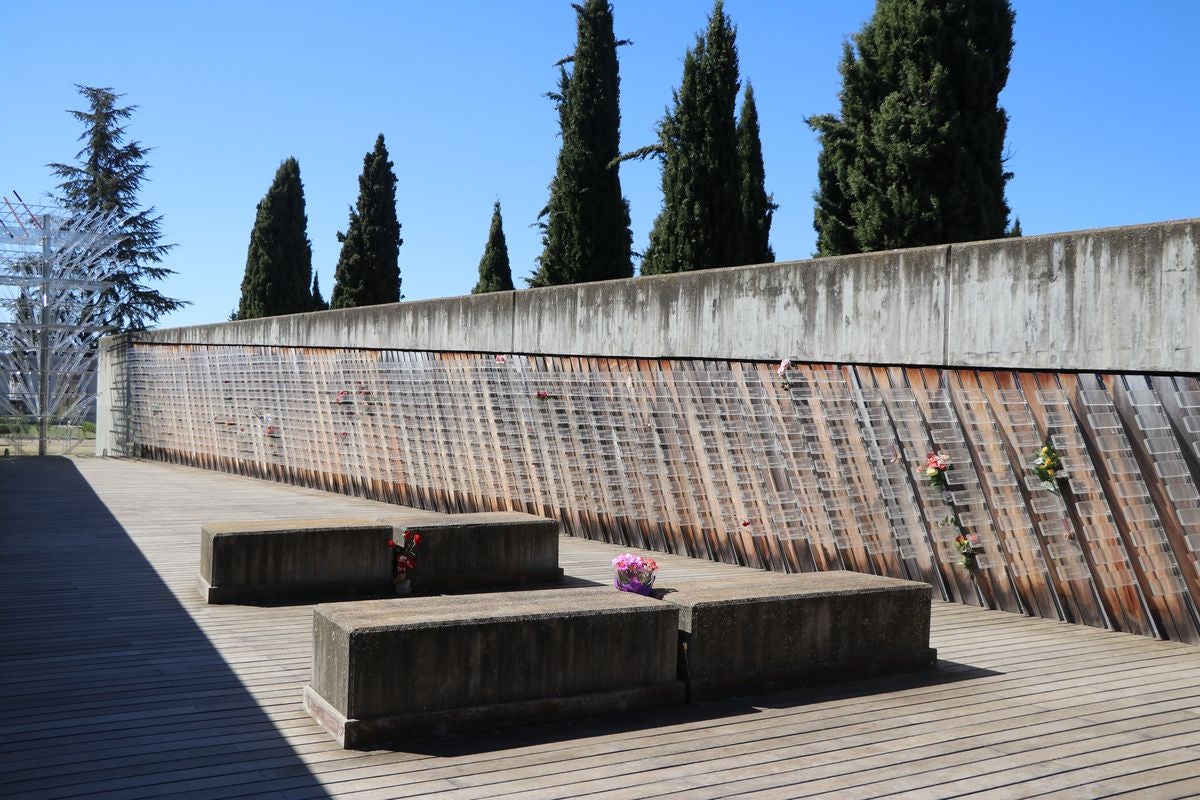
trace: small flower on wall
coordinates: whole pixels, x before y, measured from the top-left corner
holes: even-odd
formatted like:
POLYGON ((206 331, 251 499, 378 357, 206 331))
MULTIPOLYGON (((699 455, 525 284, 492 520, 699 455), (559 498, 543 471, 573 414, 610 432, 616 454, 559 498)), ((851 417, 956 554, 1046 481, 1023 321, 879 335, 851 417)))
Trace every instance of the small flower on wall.
POLYGON ((1041 480, 1044 488, 1056 494, 1059 493, 1058 480, 1063 477, 1062 473, 1063 469, 1060 457, 1050 439, 1048 437, 1043 446, 1039 450, 1034 461, 1033 470, 1041 480))
POLYGON ((960 534, 956 536, 955 543, 956 548, 960 555, 959 564, 965 568, 974 571, 977 567, 977 557, 981 549, 978 536, 960 534))
POLYGON ((947 454, 943 452, 933 453, 927 453, 927 460, 925 469, 925 473, 931 486, 943 488, 947 487, 946 473, 951 468, 952 464, 951 460, 947 454))
POLYGON ((791 358, 783 358, 776 370, 778 378, 779 387, 785 390, 790 390, 792 385, 787 375, 793 364, 791 358))

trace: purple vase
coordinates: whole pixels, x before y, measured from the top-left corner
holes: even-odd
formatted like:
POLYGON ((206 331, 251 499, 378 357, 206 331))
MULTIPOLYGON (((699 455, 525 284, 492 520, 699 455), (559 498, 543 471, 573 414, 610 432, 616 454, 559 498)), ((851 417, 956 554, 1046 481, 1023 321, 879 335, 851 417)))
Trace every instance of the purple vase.
POLYGON ((645 582, 633 577, 625 578, 618 574, 614 577, 613 586, 619 590, 639 594, 647 597, 650 593, 654 582, 654 576, 652 576, 645 582))

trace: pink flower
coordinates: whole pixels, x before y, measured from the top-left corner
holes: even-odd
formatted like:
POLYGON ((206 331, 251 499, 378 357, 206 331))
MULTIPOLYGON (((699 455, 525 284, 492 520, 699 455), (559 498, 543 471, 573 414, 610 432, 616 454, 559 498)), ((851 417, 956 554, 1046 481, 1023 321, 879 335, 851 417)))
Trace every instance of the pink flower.
POLYGON ((496 355, 495 358, 496 363, 501 364, 507 363, 507 355, 496 355))
POLYGON ((781 361, 777 370, 777 375, 784 375, 786 371, 790 369, 792 365, 792 362, 790 358, 786 358, 781 361))

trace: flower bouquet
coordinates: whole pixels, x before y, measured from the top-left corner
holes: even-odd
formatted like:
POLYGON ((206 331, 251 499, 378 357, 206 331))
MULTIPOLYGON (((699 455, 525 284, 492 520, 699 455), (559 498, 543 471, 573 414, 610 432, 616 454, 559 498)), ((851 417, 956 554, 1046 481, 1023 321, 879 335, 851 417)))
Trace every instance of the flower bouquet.
POLYGON ((406 594, 411 592, 411 583, 409 574, 416 566, 415 550, 422 538, 420 534, 406 529, 403 534, 401 543, 389 539, 388 544, 392 557, 392 578, 398 594, 406 594))
POLYGON ((946 488, 947 482, 945 475, 952 465, 951 461, 948 455, 943 452, 933 453, 932 452, 927 455, 927 460, 925 472, 931 486, 936 487, 946 488))
POLYGON ((612 561, 615 572, 613 584, 618 590, 645 595, 649 595, 654 582, 658 566, 655 559, 627 553, 623 553, 612 561))
POLYGON ((974 570, 977 566, 976 558, 981 549, 979 545, 979 541, 977 536, 968 536, 961 533, 955 539, 955 545, 960 557, 959 564, 969 570, 974 570))
POLYGON ((1033 466, 1034 471, 1041 480, 1043 487, 1052 492, 1057 494, 1059 489, 1057 481, 1062 475, 1062 465, 1060 457, 1050 439, 1046 439, 1043 447, 1039 450, 1033 466))
POLYGON ((790 390, 792 384, 787 374, 792 366, 792 362, 790 358, 783 358, 776 371, 780 388, 784 390, 790 390))

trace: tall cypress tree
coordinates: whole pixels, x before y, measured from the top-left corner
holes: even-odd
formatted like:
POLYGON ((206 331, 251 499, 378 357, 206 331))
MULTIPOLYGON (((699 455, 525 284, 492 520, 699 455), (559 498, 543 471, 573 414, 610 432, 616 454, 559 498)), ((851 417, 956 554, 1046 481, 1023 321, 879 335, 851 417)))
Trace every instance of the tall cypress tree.
POLYGON ((244 319, 312 311, 312 295, 309 287, 312 278, 311 247, 306 231, 307 219, 299 166, 295 158, 289 157, 281 164, 267 193, 257 206, 255 223, 250 238, 237 318, 244 319))
POLYGON ((747 82, 737 126, 737 140, 741 189, 742 216, 745 226, 742 243, 743 249, 737 264, 774 263, 775 255, 769 243, 769 237, 773 214, 778 207, 765 189, 765 172, 762 155, 758 117, 752 86, 747 82))
POLYGON ((724 12, 721 0, 716 1, 704 36, 697 36, 695 46, 685 54, 681 87, 674 94, 674 107, 659 124, 659 144, 633 155, 659 154, 663 159, 662 174, 664 206, 654 223, 641 269, 643 275, 728 266, 741 263, 744 229, 736 127, 734 113, 739 86, 736 30, 724 12))
POLYGON ((488 238, 479 266, 479 281, 472 290, 473 294, 510 290, 514 289, 505 235, 503 229, 500 201, 495 200, 488 238))
POLYGON ((318 274, 314 270, 311 291, 311 296, 312 310, 317 311, 329 310, 329 304, 324 298, 320 290, 318 274))
POLYGON ((342 246, 335 272, 335 281, 330 304, 334 309, 395 302, 399 302, 401 281, 398 264, 398 249, 403 244, 396 212, 396 179, 382 133, 377 138, 374 148, 364 156, 363 171, 359 179, 359 194, 356 204, 350 211, 349 225, 345 233, 337 233, 342 246))
POLYGON ((560 70, 559 92, 550 95, 558 104, 562 142, 546 212, 543 243, 538 269, 529 284, 539 286, 612 279, 632 276, 630 217, 627 200, 623 199, 616 160, 619 154, 619 74, 616 50, 621 43, 614 38, 612 6, 605 0, 587 0, 583 5, 574 4, 577 16, 577 39, 574 54, 559 65, 571 63, 571 72, 560 70))
POLYGON ((114 249, 112 269, 105 278, 112 284, 102 294, 100 315, 104 325, 120 331, 142 329, 155 322, 163 315, 188 305, 187 301, 170 298, 149 287, 146 282, 162 280, 175 272, 160 264, 173 245, 161 243, 162 218, 153 207, 139 209, 138 193, 149 169, 144 157, 151 150, 134 141, 126 143, 124 121, 132 115, 138 106, 116 106, 120 95, 109 88, 77 86, 80 94, 88 100, 89 110, 68 112, 85 127, 79 139, 85 144, 76 155, 78 164, 50 163, 49 168, 61 179, 59 199, 66 208, 82 212, 97 209, 127 218, 121 227, 122 239, 114 249))
POLYGON ((839 69, 843 79, 840 116, 822 115, 808 120, 821 142, 814 223, 818 233, 818 256, 994 238, 1005 234, 1009 210, 1003 194, 1009 175, 1003 169, 1003 149, 1008 117, 997 101, 1007 79, 1013 44, 1014 13, 1008 0, 879 0, 872 18, 845 48, 839 69))

